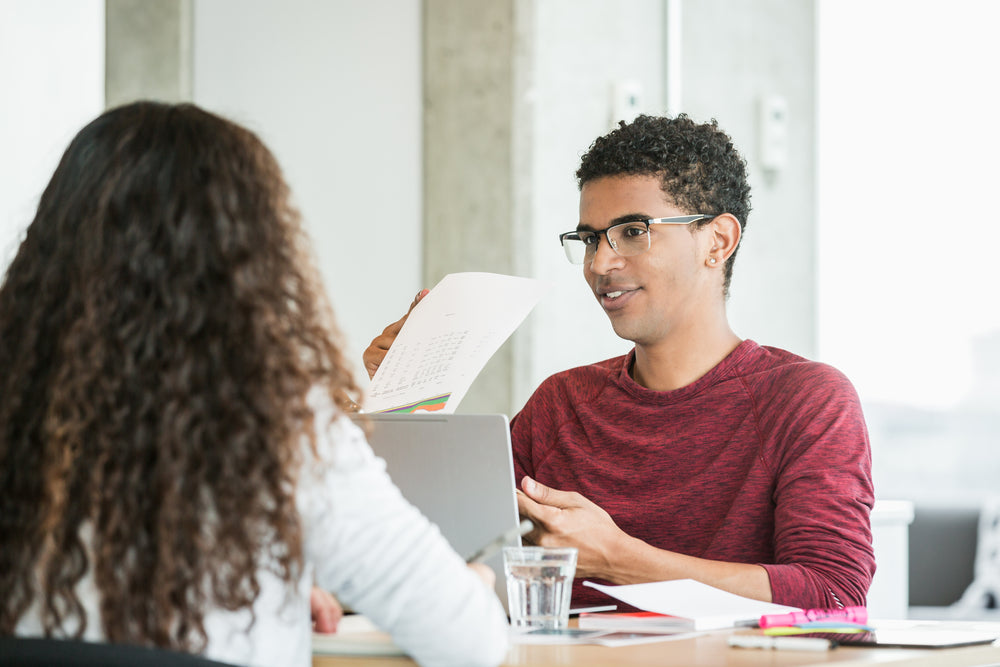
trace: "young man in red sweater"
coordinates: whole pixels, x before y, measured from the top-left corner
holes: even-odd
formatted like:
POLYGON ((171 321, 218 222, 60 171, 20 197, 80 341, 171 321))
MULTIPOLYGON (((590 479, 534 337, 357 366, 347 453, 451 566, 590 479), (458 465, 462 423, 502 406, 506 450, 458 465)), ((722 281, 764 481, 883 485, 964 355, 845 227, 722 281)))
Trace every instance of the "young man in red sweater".
MULTIPOLYGON (((595 140, 576 171, 581 192, 579 225, 560 237, 569 260, 582 265, 584 277, 618 335, 636 344, 630 354, 555 374, 543 382, 511 423, 515 472, 520 486, 519 509, 539 527, 527 539, 541 545, 579 548, 574 606, 606 602, 604 594, 579 585, 583 578, 619 584, 691 578, 746 597, 801 607, 863 605, 875 569, 869 515, 873 502, 870 445, 857 394, 844 376, 831 367, 737 337, 727 321, 726 302, 733 264, 750 208, 745 163, 716 123, 697 124, 683 115, 676 118, 642 116, 595 140)), ((406 317, 372 341, 364 356, 368 371, 373 374, 406 317)))

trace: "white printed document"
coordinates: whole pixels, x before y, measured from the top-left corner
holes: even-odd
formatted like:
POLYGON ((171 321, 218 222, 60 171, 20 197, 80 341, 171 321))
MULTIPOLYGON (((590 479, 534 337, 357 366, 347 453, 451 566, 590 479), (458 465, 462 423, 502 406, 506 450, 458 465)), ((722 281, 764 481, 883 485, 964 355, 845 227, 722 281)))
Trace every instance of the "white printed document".
POLYGON ((769 603, 736 595, 690 579, 626 585, 602 585, 584 580, 583 585, 602 591, 608 595, 642 610, 679 617, 678 628, 686 627, 691 630, 706 630, 726 628, 757 622, 762 615, 800 611, 799 608, 769 603))
POLYGON ((469 272, 446 275, 414 308, 371 381, 363 406, 367 412, 399 412, 434 411, 453 413, 475 379, 490 358, 521 323, 549 288, 549 283, 532 279, 488 273, 469 272))

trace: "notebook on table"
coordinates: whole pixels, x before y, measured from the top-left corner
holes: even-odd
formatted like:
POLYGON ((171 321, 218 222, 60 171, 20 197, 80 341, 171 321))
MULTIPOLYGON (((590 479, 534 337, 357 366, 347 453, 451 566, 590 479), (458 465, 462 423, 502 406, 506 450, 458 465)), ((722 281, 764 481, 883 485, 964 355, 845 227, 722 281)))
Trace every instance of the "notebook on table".
MULTIPOLYGON (((439 528, 442 534, 461 557, 468 558, 489 542, 519 524, 515 490, 508 417, 501 414, 368 414, 358 418, 369 422, 368 440, 375 453, 386 461, 388 473, 405 497, 439 528)), ((507 598, 501 551, 482 561, 495 571, 497 595, 507 610, 507 598)), ((520 537, 508 540, 510 545, 520 545, 520 537)))

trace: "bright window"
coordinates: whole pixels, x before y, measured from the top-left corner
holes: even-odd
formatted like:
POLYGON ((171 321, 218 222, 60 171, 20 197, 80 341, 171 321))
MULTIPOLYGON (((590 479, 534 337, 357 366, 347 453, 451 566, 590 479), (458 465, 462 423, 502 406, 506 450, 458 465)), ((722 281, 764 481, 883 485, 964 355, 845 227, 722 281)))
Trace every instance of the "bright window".
POLYGON ((1000 245, 1000 133, 998 129, 1000 46, 994 31, 1000 23, 1000 3, 989 0, 819 0, 817 7, 818 47, 819 357, 843 370, 859 390, 871 431, 878 496, 971 503, 1000 490, 1000 301, 995 253, 1000 245))

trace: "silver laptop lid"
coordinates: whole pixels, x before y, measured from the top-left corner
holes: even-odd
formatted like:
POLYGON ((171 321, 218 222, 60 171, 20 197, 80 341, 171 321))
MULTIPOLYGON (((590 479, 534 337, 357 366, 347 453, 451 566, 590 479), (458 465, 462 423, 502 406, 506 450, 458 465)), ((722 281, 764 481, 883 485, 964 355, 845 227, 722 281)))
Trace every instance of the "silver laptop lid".
MULTIPOLYGON (((368 439, 375 453, 386 461, 388 473, 405 497, 436 525, 458 554, 465 559, 519 522, 516 500, 508 418, 501 414, 424 414, 365 414, 371 425, 368 439)), ((496 592, 506 610, 507 600, 502 554, 498 552, 484 561, 496 574, 496 592)), ((508 544, 520 545, 520 538, 512 538, 508 544)))

